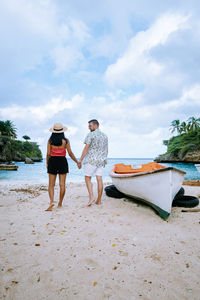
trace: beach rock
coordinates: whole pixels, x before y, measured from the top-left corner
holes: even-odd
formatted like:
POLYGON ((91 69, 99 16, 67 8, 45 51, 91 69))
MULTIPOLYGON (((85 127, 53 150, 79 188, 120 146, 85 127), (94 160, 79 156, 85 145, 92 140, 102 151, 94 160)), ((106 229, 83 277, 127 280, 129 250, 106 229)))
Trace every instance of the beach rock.
POLYGON ((162 163, 163 162, 181 162, 196 163, 200 163, 200 151, 195 150, 193 151, 189 151, 182 157, 181 153, 175 153, 177 154, 171 153, 167 153, 160 155, 154 159, 154 161, 162 163))
POLYGON ((31 159, 27 157, 25 159, 25 164, 34 164, 34 161, 31 159))
POLYGON ((31 160, 34 162, 41 162, 43 160, 39 157, 31 157, 31 160))

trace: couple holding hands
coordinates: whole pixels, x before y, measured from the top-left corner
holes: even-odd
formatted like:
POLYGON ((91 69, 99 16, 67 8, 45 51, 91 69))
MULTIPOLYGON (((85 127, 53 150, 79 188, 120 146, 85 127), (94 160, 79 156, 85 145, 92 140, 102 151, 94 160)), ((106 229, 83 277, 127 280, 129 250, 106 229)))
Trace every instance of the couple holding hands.
POLYGON ((56 123, 50 130, 52 133, 48 141, 47 146, 47 155, 46 159, 47 165, 47 171, 49 174, 49 185, 48 189, 50 201, 49 207, 45 211, 52 211, 54 204, 54 190, 57 174, 59 175, 59 183, 60 191, 58 207, 62 207, 62 204, 65 193, 65 189, 66 176, 69 171, 68 167, 68 163, 66 157, 66 151, 73 161, 77 163, 78 168, 81 169, 83 160, 84 160, 84 171, 85 181, 89 195, 89 199, 88 206, 91 206, 95 201, 91 180, 93 175, 96 175, 97 183, 98 195, 97 199, 96 204, 101 204, 101 198, 103 191, 103 181, 102 177, 104 168, 107 162, 108 148, 108 138, 103 132, 99 130, 99 122, 95 119, 93 119, 88 122, 90 131, 86 137, 84 142, 85 146, 83 150, 79 162, 76 158, 71 149, 70 145, 70 141, 65 137, 64 132, 68 129, 60 123, 56 123))

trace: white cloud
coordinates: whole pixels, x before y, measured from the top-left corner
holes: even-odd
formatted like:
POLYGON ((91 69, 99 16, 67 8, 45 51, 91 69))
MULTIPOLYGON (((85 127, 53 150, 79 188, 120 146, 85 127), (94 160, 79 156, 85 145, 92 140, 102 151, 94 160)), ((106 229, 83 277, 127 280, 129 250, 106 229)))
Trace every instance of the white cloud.
POLYGON ((70 110, 78 106, 83 100, 82 96, 79 95, 75 95, 72 99, 73 100, 64 100, 62 97, 58 98, 54 98, 52 99, 47 103, 43 105, 33 106, 25 106, 27 107, 17 105, 13 105, 9 107, 0 108, 0 115, 3 119, 7 119, 18 120, 16 119, 28 120, 31 122, 36 123, 40 121, 45 121, 53 117, 60 112, 64 110, 70 110))
POLYGON ((162 16, 157 20, 154 23, 148 30, 140 32, 134 37, 131 39, 127 48, 123 55, 113 64, 108 67, 105 74, 105 81, 111 86, 119 85, 124 86, 129 85, 135 81, 147 83, 156 77, 161 73, 164 67, 163 65, 159 63, 151 56, 150 51, 157 46, 165 44, 173 32, 180 30, 187 21, 189 17, 176 14, 167 14, 162 16))
POLYGON ((82 48, 90 36, 88 28, 84 22, 73 17, 60 18, 59 6, 53 1, 49 0, 41 1, 42 0, 30 1, 20 0, 18 1, 8 0, 0 3, 1 19, 0 34, 1 42, 0 57, 0 61, 2 68, 7 79, 7 81, 15 75, 17 77, 23 73, 41 66, 50 58, 55 65, 55 73, 58 74, 69 70, 71 67, 76 66, 77 62, 84 59, 82 52, 82 48))
MULTIPOLYGON (((42 36, 47 36, 51 37, 52 35, 56 35, 57 24, 56 15, 57 10, 56 7, 52 1, 43 1, 37 0, 33 1, 19 0, 17 2, 13 0, 1 1, 1 11, 5 13, 8 21, 12 21, 8 28, 11 29, 16 26, 22 31, 31 33, 36 34, 42 36)), ((6 26, 9 25, 7 22, 6 26)))
POLYGON ((67 32, 67 37, 66 35, 64 40, 63 38, 63 43, 57 45, 51 52, 51 57, 53 60, 55 64, 56 68, 54 72, 57 75, 63 72, 69 72, 69 70, 77 65, 77 63, 84 59, 84 56, 82 52, 82 48, 87 40, 88 39, 90 38, 89 30, 85 23, 80 20, 72 19, 74 18, 69 18, 68 23, 68 28, 67 25, 62 25, 64 26, 60 28, 62 29, 63 27, 63 33, 67 32), (67 44, 67 46, 64 45, 67 44))
POLYGON ((72 126, 68 126, 68 132, 67 133, 69 137, 73 136, 77 133, 78 129, 77 127, 72 126))
POLYGON ((150 157, 154 157, 160 153, 165 151, 165 147, 162 144, 163 137, 165 132, 162 128, 158 128, 149 132, 148 134, 143 134, 139 132, 135 132, 131 131, 126 128, 120 128, 119 126, 115 127, 110 127, 104 126, 104 131, 108 134, 109 142, 109 157, 150 157))
POLYGON ((108 134, 109 140, 109 155, 112 157, 147 157, 145 156, 154 157, 166 150, 161 141, 170 137, 169 127, 173 119, 180 118, 185 121, 192 115, 196 116, 200 109, 200 103, 199 99, 200 89, 200 84, 191 86, 184 90, 179 98, 164 103, 150 104, 147 105, 144 101, 145 93, 140 93, 118 100, 111 101, 106 97, 101 96, 88 99, 84 96, 76 95, 71 99, 67 100, 61 97, 53 98, 45 104, 37 106, 30 105, 26 107, 17 105, 9 107, 0 108, 0 117, 4 119, 11 119, 16 125, 20 124, 20 132, 21 136, 25 134, 37 139, 42 147, 43 151, 46 151, 46 144, 49 134, 48 128, 52 126, 54 122, 60 121, 69 128, 65 135, 69 137, 74 151, 80 155, 82 150, 84 137, 88 131, 88 120, 92 118, 97 118, 103 131, 108 134), (180 111, 186 107, 191 109, 188 111, 180 111), (26 133, 23 132, 26 127, 26 133))
MULTIPOLYGON (((200 84, 196 84, 184 90, 180 98, 169 101, 165 103, 159 105, 163 110, 178 109, 182 107, 184 107, 186 110, 186 107, 191 106, 195 107, 196 105, 200 106, 200 84)), ((194 112, 195 114, 195 111, 194 112)))
POLYGON ((79 20, 71 18, 69 20, 69 25, 72 33, 71 34, 71 38, 74 39, 76 44, 83 44, 86 40, 90 38, 89 30, 85 23, 81 20, 79 18, 79 20))
POLYGON ((80 50, 76 49, 75 47, 69 46, 65 47, 59 46, 52 50, 51 58, 52 57, 55 63, 56 68, 54 72, 55 74, 59 74, 66 71, 69 71, 71 67, 74 67, 82 58, 83 60, 83 56, 80 50))
POLYGON ((145 0, 134 3, 130 0, 119 1, 107 0, 98 3, 93 1, 26 0, 9 0, 0 2, 0 33, 1 43, 0 54, 1 74, 0 78, 1 98, 0 118, 13 120, 22 135, 27 134, 45 147, 49 134, 48 128, 58 121, 68 126, 67 136, 69 136, 75 151, 80 154, 82 149, 84 136, 88 131, 88 120, 92 118, 100 119, 101 127, 109 136, 110 156, 155 156, 166 149, 162 146, 162 140, 168 138, 170 121, 177 118, 184 120, 200 111, 199 97, 200 87, 198 80, 200 75, 199 54, 200 41, 199 34, 199 4, 187 1, 177 2, 152 0, 151 5, 145 0), (105 76, 101 75, 106 71, 105 76))

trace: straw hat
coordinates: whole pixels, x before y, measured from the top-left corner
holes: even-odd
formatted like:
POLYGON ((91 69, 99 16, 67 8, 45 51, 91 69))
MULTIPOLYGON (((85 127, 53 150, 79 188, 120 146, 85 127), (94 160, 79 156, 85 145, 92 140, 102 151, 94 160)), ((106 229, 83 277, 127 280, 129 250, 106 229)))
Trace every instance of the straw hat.
POLYGON ((49 129, 50 132, 55 133, 62 133, 66 131, 67 129, 67 127, 63 126, 62 123, 55 123, 53 127, 49 129))

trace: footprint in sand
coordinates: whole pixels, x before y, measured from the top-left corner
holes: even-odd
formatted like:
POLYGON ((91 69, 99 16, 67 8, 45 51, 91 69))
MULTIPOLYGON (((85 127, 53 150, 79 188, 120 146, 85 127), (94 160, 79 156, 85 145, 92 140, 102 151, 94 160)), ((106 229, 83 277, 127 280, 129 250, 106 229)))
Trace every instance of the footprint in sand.
POLYGON ((88 267, 98 267, 99 265, 99 264, 90 258, 89 258, 85 260, 85 264, 86 263, 88 267))
POLYGON ((119 255, 122 256, 128 256, 128 252, 123 251, 119 250, 119 255))

